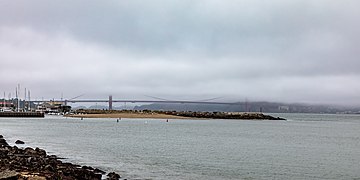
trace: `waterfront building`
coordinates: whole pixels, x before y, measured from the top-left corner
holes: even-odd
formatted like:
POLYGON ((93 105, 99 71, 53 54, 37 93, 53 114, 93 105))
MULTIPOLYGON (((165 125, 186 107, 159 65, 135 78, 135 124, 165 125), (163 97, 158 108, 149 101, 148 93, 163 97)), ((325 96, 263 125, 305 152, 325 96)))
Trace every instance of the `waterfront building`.
POLYGON ((49 101, 51 102, 44 102, 40 104, 37 105, 36 112, 40 112, 48 114, 63 114, 69 112, 71 110, 71 106, 63 105, 63 103, 61 102, 49 101))
POLYGON ((9 112, 14 111, 15 107, 15 106, 12 102, 2 101, 0 103, 0 112, 9 112))

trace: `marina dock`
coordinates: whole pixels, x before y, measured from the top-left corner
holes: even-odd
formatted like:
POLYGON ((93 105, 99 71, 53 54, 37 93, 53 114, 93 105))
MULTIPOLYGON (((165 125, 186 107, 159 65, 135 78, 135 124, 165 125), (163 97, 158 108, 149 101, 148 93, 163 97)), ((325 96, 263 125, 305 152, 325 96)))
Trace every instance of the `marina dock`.
POLYGON ((0 112, 0 117, 21 117, 28 118, 39 117, 44 118, 44 113, 36 112, 0 112))

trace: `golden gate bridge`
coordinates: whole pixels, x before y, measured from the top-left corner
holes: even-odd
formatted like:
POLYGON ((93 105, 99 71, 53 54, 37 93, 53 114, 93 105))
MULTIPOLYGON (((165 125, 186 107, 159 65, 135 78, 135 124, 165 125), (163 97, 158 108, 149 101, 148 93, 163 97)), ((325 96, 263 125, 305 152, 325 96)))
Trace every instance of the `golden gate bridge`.
MULTIPOLYGON (((210 99, 197 101, 187 100, 169 100, 158 98, 156 99, 158 100, 140 100, 120 99, 113 99, 112 95, 111 95, 106 99, 75 99, 79 97, 78 95, 77 97, 70 99, 66 100, 60 99, 62 100, 52 100, 50 101, 64 103, 62 104, 68 105, 68 103, 108 103, 109 110, 112 110, 113 106, 113 103, 157 103, 178 104, 205 104, 224 105, 239 105, 244 103, 234 102, 227 102, 211 101, 209 100, 214 100, 219 98, 214 98, 210 99)), ((32 100, 29 102, 36 103, 48 102, 49 101, 39 100, 32 100)))

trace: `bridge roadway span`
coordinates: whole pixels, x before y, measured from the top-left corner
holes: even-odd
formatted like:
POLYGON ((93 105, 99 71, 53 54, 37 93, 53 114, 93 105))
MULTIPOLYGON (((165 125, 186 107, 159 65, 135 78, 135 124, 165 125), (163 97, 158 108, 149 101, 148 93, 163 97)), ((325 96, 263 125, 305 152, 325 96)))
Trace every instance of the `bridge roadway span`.
MULTIPOLYGON (((111 103, 109 102, 118 103, 161 103, 188 104, 209 104, 228 105, 238 105, 241 103, 235 102, 236 103, 225 102, 221 102, 203 101, 182 101, 172 100, 168 101, 162 100, 51 100, 55 102, 72 103, 111 103)), ((30 101, 34 103, 48 102, 50 101, 40 100, 33 100, 35 101, 30 101)))
MULTIPOLYGON (((112 107, 113 103, 166 103, 189 104, 207 104, 226 105, 238 105, 242 104, 238 102, 232 103, 226 102, 222 102, 202 101, 186 101, 166 100, 113 100, 110 96, 108 100, 52 100, 55 102, 61 102, 67 105, 67 103, 108 103, 109 105, 109 110, 112 110, 112 107)), ((30 101, 34 103, 48 102, 50 101, 30 101)))

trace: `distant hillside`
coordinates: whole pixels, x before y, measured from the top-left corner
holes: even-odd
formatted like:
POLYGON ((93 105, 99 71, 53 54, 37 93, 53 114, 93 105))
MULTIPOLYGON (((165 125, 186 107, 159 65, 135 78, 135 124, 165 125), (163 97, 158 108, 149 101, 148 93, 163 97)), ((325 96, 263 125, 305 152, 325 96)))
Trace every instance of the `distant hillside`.
POLYGON ((147 109, 150 110, 181 111, 207 111, 230 112, 256 112, 279 113, 355 113, 360 113, 360 108, 351 108, 331 106, 319 105, 294 104, 277 103, 267 102, 242 102, 232 105, 220 105, 198 104, 171 104, 161 103, 146 105, 136 106, 133 110, 143 110, 147 109))
MULTIPOLYGON (((223 105, 201 104, 177 104, 159 103, 144 105, 137 106, 133 107, 129 106, 126 107, 124 106, 113 107, 114 110, 121 110, 125 109, 132 110, 152 110, 175 111, 184 111, 217 112, 254 112, 277 113, 329 113, 333 114, 337 113, 360 114, 360 107, 347 107, 324 105, 293 104, 280 103, 268 102, 240 102, 233 105, 223 105)), ((75 110, 78 109, 108 109, 108 106, 100 105, 94 105, 89 107, 81 106, 72 108, 75 110)))

